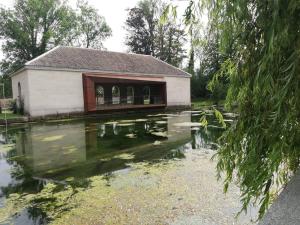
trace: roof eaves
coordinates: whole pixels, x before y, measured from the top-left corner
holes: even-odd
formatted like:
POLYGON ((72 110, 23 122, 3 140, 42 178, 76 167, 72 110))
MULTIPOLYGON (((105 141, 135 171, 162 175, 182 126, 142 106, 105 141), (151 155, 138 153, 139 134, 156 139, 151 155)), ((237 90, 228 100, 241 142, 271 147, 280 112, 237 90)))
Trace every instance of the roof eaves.
MULTIPOLYGON (((153 56, 150 56, 156 60, 161 62, 165 64, 174 68, 175 69, 180 71, 184 74, 189 77, 191 77, 193 76, 189 73, 185 71, 170 64, 164 61, 153 56)), ((178 75, 181 76, 183 75, 178 75)))
POLYGON ((12 77, 25 70, 26 68, 25 64, 24 66, 23 66, 17 70, 7 75, 10 77, 12 77))
POLYGON ((152 74, 138 73, 134 73, 118 71, 114 71, 96 70, 90 70, 85 68, 81 68, 81 69, 76 68, 52 67, 48 67, 32 65, 26 65, 25 67, 26 69, 39 70, 46 70, 65 71, 77 72, 88 73, 90 72, 95 73, 114 74, 134 75, 138 76, 142 75, 147 76, 154 76, 173 77, 179 77, 190 78, 190 76, 187 72, 186 74, 188 75, 180 75, 176 74, 172 75, 164 74, 152 74))

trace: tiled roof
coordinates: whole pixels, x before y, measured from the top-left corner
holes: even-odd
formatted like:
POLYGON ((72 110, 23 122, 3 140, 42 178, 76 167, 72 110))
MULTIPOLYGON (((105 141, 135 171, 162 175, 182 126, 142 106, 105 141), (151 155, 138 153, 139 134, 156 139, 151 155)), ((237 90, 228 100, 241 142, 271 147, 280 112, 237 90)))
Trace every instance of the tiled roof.
POLYGON ((148 55, 124 53, 113 52, 93 49, 70 47, 65 47, 59 46, 26 63, 25 66, 30 67, 37 67, 54 68, 58 69, 62 68, 64 69, 97 71, 106 72, 122 73, 126 74, 127 73, 151 75, 166 75, 189 76, 189 74, 179 69, 160 60, 148 55))

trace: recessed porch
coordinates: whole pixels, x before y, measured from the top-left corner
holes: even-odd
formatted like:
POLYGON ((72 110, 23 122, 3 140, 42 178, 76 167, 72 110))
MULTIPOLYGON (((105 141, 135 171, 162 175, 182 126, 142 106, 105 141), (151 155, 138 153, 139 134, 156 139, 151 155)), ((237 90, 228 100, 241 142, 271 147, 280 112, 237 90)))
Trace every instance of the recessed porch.
POLYGON ((114 111, 138 109, 163 108, 166 106, 166 83, 162 78, 156 77, 143 77, 123 75, 113 75, 83 74, 83 82, 84 98, 85 112, 88 113, 93 112, 114 111))

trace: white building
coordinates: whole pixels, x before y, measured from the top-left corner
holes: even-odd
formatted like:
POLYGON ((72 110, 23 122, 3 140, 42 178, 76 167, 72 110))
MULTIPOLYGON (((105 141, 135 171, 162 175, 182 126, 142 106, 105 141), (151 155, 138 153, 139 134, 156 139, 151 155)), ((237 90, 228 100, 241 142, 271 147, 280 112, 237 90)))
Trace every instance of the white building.
POLYGON ((156 58, 146 55, 121 53, 90 49, 67 47, 57 47, 26 63, 25 66, 11 75, 12 80, 13 98, 17 99, 18 105, 23 105, 25 113, 33 117, 38 116, 72 113, 96 113, 106 111, 124 110, 133 109, 161 108, 173 106, 190 106, 190 79, 191 75, 156 58))

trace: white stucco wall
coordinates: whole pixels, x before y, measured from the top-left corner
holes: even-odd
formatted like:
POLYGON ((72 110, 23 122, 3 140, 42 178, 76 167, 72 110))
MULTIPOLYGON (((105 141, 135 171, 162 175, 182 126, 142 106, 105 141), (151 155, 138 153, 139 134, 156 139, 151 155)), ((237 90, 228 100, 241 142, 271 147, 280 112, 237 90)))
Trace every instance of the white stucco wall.
POLYGON ((167 105, 170 106, 189 106, 191 105, 190 86, 190 78, 188 77, 165 77, 167 88, 167 105))
POLYGON ((82 72, 55 71, 39 70, 27 70, 28 75, 29 91, 29 112, 31 116, 40 116, 57 114, 66 113, 83 112, 84 110, 83 90, 82 79, 82 72))
MULTIPOLYGON (((29 91, 28 78, 28 74, 26 70, 19 73, 18 74, 18 75, 12 77, 12 85, 13 99, 15 99, 18 101, 19 101, 18 84, 19 82, 21 86, 21 98, 23 99, 24 105, 24 110, 27 115, 29 112, 29 91)), ((19 102, 16 103, 19 104, 19 102)))
MULTIPOLYGON (((12 77, 13 94, 13 98, 17 100, 18 94, 18 82, 20 82, 22 90, 22 96, 24 100, 25 110, 26 113, 33 117, 38 116, 52 115, 65 113, 84 112, 83 84, 82 83, 82 72, 63 71, 37 70, 30 69, 23 71, 12 77)), ((178 77, 166 76, 165 78, 167 89, 167 106, 191 106, 190 87, 190 77, 178 77)))

